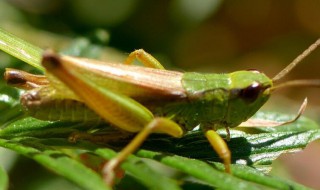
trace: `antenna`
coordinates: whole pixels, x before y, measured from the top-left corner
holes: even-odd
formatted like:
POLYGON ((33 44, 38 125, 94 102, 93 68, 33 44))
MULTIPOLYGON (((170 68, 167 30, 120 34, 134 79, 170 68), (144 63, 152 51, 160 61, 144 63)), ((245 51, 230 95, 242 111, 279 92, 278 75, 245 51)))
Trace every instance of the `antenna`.
POLYGON ((300 63, 303 59, 315 50, 320 44, 320 38, 311 45, 302 53, 296 58, 285 68, 281 71, 272 79, 274 83, 275 82, 278 81, 287 75, 292 69, 296 67, 296 65, 300 63))
POLYGON ((272 87, 271 88, 270 90, 272 91, 288 87, 318 87, 319 89, 320 85, 320 79, 302 79, 298 80, 294 80, 281 83, 272 87))

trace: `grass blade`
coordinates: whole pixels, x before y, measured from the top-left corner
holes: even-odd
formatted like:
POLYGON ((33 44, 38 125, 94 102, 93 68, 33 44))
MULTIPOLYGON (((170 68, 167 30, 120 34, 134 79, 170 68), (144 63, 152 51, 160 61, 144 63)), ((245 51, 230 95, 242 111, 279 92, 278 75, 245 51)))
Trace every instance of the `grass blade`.
POLYGON ((40 65, 42 52, 43 50, 19 38, 7 32, 0 28, 0 49, 5 52, 29 64, 37 68, 42 71, 44 70, 42 66, 40 65))

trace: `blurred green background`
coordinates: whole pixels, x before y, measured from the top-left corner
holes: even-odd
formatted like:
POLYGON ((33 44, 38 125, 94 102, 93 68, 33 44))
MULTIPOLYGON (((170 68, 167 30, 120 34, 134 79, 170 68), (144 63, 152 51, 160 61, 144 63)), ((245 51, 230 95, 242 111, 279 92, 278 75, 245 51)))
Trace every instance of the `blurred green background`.
MULTIPOLYGON (((34 44, 44 48, 60 49, 69 46, 73 38, 86 37, 93 43, 110 48, 105 51, 120 50, 119 58, 102 52, 101 60, 122 60, 125 55, 136 49, 142 48, 156 57, 168 68, 182 71, 227 72, 243 69, 253 68, 264 72, 271 78, 288 64, 320 36, 320 0, 259 0, 226 1, 218 0, 175 0, 167 1, 117 0, 74 0, 70 1, 56 0, 2 0, 0 4, 0 27, 34 44)), ((286 89, 274 95, 264 109, 295 113, 305 96, 309 98, 309 105, 306 114, 320 122, 320 89, 300 88, 298 89, 286 89)), ((320 189, 319 174, 320 169, 319 161, 310 162, 311 157, 320 158, 319 152, 320 148, 319 143, 315 143, 307 156, 300 154, 295 156, 287 156, 281 160, 286 160, 285 165, 294 179, 309 186, 320 189), (305 172, 312 176, 307 177, 302 171, 308 169, 308 162, 311 170, 305 172), (308 157, 309 161, 305 161, 305 157, 308 157)), ((319 72, 320 66, 320 49, 304 60, 302 64, 286 77, 286 80, 306 78, 320 78, 319 72)), ((0 53, 1 70, 13 62, 6 54, 0 53)))

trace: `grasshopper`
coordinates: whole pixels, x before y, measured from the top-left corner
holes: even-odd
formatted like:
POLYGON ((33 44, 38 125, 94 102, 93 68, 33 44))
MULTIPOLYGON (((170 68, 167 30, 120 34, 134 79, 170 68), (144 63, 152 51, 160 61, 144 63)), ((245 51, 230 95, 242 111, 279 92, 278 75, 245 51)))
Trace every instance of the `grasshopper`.
MULTIPOLYGON (((84 122, 101 120, 122 131, 136 134, 130 143, 103 167, 103 174, 105 182, 112 185, 114 178, 114 171, 130 154, 135 152, 138 148, 151 133, 164 133, 178 138, 199 125, 208 140, 223 162, 227 173, 231 173, 231 154, 225 141, 216 131, 221 128, 226 129, 227 135, 226 140, 230 139, 229 129, 239 126, 257 112, 268 99, 273 91, 280 88, 290 86, 320 86, 320 80, 296 80, 278 84, 278 81, 288 74, 302 59, 315 49, 320 43, 320 38, 277 75, 272 80, 264 74, 255 70, 238 71, 224 74, 202 74, 193 72, 187 73, 167 70, 153 57, 142 49, 132 52, 123 64, 113 63, 107 63, 95 60, 59 55, 50 50, 43 52, 42 63, 46 70, 46 76, 30 74, 16 69, 6 69, 5 76, 7 83, 27 90, 21 97, 21 102, 23 106, 33 117, 45 120, 59 120, 84 122), (144 66, 131 65, 135 58, 139 60, 144 66)), ((274 126, 284 124, 295 121, 300 115, 306 104, 304 103, 295 119, 282 123, 270 124, 274 126)))

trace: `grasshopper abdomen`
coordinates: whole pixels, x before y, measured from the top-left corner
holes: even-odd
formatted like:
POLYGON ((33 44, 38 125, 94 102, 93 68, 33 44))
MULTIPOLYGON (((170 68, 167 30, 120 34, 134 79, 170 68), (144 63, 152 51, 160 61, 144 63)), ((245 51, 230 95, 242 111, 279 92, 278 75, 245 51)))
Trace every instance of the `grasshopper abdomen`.
POLYGON ((43 96, 47 93, 45 87, 42 87, 42 89, 32 90, 25 93, 20 97, 21 104, 24 110, 30 115, 36 118, 43 120, 57 121, 80 122, 99 124, 102 120, 100 116, 99 116, 93 111, 87 107, 84 103, 77 100, 69 99, 63 99, 58 97, 54 97, 55 95, 54 93, 43 96))

